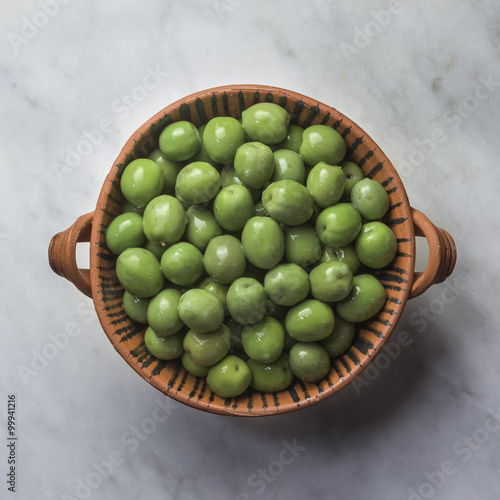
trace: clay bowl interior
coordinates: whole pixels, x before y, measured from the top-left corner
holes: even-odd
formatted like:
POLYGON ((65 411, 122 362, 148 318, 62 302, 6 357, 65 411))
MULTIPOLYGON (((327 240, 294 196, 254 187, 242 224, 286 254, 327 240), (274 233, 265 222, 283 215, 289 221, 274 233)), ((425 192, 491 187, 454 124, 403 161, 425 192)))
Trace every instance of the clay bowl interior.
POLYGON ((185 404, 205 411, 234 416, 261 416, 279 414, 306 408, 333 395, 353 380, 373 359, 387 341, 406 303, 414 276, 415 254, 415 233, 411 210, 402 182, 389 160, 366 133, 348 118, 335 109, 308 97, 290 91, 272 87, 252 85, 238 85, 200 91, 166 107, 135 132, 123 148, 105 181, 97 204, 92 226, 90 252, 91 287, 95 308, 105 333, 117 351, 140 376, 165 394, 185 404), (353 345, 343 356, 332 361, 331 368, 326 378, 316 383, 297 381, 287 390, 277 393, 261 393, 250 389, 240 397, 228 399, 221 398, 213 394, 203 379, 194 377, 184 370, 179 360, 161 361, 149 354, 144 343, 145 326, 128 319, 122 307, 122 289, 115 272, 116 257, 107 249, 105 243, 105 231, 112 220, 120 212, 123 199, 119 187, 119 177, 125 166, 134 159, 147 156, 157 147, 160 133, 170 122, 187 119, 199 127, 215 116, 229 116, 240 118, 242 110, 257 102, 273 102, 285 108, 291 114, 291 123, 306 127, 313 124, 323 124, 335 128, 345 139, 347 146, 346 159, 358 163, 366 176, 379 181, 389 194, 391 207, 384 219, 394 232, 398 241, 398 252, 394 261, 387 267, 375 273, 386 289, 387 301, 382 311, 374 318, 360 325, 353 345))

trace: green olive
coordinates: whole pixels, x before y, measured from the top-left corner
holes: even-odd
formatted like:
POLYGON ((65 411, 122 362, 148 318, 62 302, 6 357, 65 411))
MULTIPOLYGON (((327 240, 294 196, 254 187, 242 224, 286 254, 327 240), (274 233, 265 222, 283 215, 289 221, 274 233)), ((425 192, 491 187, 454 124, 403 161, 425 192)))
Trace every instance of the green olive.
POLYGON ((147 310, 150 302, 150 298, 144 298, 136 297, 132 295, 128 292, 124 290, 123 299, 123 308, 126 314, 133 320, 143 324, 147 324, 147 310))
POLYGON ((289 359, 289 365, 292 373, 300 379, 304 381, 313 383, 319 381, 327 375, 330 369, 330 359, 328 353, 325 348, 318 343, 308 342, 299 342, 290 348, 289 359))
POLYGON ((349 349, 353 342, 356 333, 355 324, 345 321, 339 317, 336 317, 334 329, 330 335, 324 339, 320 340, 319 342, 327 351, 331 358, 335 358, 341 356, 349 349))
POLYGON ((330 335, 333 330, 335 320, 333 312, 330 306, 318 300, 312 299, 308 299, 290 308, 286 316, 285 326, 290 336, 300 341, 309 342, 320 340, 330 335))
POLYGON ((231 235, 226 234, 213 238, 207 246, 204 256, 204 265, 208 275, 223 284, 229 284, 244 274, 246 265, 245 255, 242 246, 241 241, 231 235))
POLYGON ((224 309, 222 304, 216 295, 204 289, 195 288, 185 292, 181 297, 179 301, 178 308, 179 317, 187 327, 198 332, 211 332, 217 330, 223 322, 224 316, 224 309))
POLYGON ((173 334, 180 330, 184 325, 179 316, 178 309, 179 300, 182 294, 179 290, 171 288, 165 289, 160 292, 151 300, 147 309, 147 321, 149 325, 153 330, 157 336, 162 337, 168 336, 173 334))
POLYGON ((121 214, 114 218, 108 227, 105 235, 107 247, 115 254, 119 254, 128 248, 139 247, 143 244, 146 238, 142 226, 143 217, 135 212, 129 212, 121 214))
POLYGON ((280 322, 276 319, 272 317, 266 317, 255 323, 243 327, 241 339, 243 347, 246 353, 251 359, 264 363, 269 363, 275 361, 279 356, 284 348, 285 336, 285 330, 280 322))
POLYGON ((305 163, 314 166, 320 162, 325 162, 330 165, 337 165, 344 158, 346 151, 346 145, 344 140, 340 134, 334 129, 325 125, 313 125, 304 129, 300 150, 300 154, 305 163))
POLYGON ((231 117, 213 117, 206 125, 203 134, 203 140, 206 151, 213 160, 221 164, 226 164, 233 159, 238 148, 243 144, 245 140, 243 128, 239 121, 231 117))
POLYGON ((175 285, 186 286, 194 284, 201 276, 204 269, 203 258, 203 254, 192 244, 185 242, 179 242, 168 248, 163 254, 161 258, 161 265, 162 271, 166 278, 175 285))
POLYGON ((245 361, 234 355, 228 355, 216 364, 210 367, 207 377, 207 382, 211 390, 220 397, 229 398, 240 396, 249 387, 252 377, 250 369, 245 361))
POLYGON ((175 189, 184 201, 191 204, 201 203, 205 203, 213 199, 217 194, 221 186, 220 174, 213 166, 206 162, 200 161, 187 164, 180 172, 177 177, 175 189))
POLYGON ((273 153, 270 147, 259 142, 247 142, 238 149, 234 158, 234 169, 239 179, 246 185, 252 188, 257 189, 261 188, 269 181, 273 174, 274 170, 274 158, 273 153))
POLYGON ((209 366, 213 365, 225 357, 229 350, 231 342, 231 335, 227 325, 221 324, 215 331, 209 332, 200 332, 192 329, 187 332, 184 338, 183 345, 185 351, 195 363, 201 366, 209 366))
POLYGON ((255 323, 261 320, 266 313, 268 297, 263 285, 255 279, 246 277, 242 277, 234 281, 229 287, 226 298, 228 310, 234 320, 241 324, 247 325, 255 323))
POLYGON ((154 198, 162 194, 164 183, 164 177, 162 169, 157 163, 152 160, 144 158, 131 161, 125 168, 121 176, 120 183, 121 190, 125 198, 135 207, 144 207, 154 198))
POLYGON ((187 121, 179 121, 169 124, 161 133, 159 139, 159 148, 166 158, 173 161, 184 161, 189 159, 197 153, 201 145, 201 140, 200 135, 196 127, 191 123, 187 121))
POLYGON ((280 180, 294 180, 304 185, 306 178, 306 172, 303 160, 298 153, 289 149, 279 149, 274 152, 274 172, 271 179, 271 183, 280 180))
POLYGON ((383 286, 376 277, 370 274, 362 274, 354 276, 352 289, 348 296, 335 304, 335 310, 337 315, 344 320, 353 323, 361 322, 369 319, 376 315, 384 306, 386 299, 386 293, 383 286))
POLYGON ((259 362, 248 358, 247 363, 252 374, 251 387, 256 390, 266 392, 278 392, 287 389, 291 384, 293 380, 293 374, 290 369, 289 362, 289 357, 287 353, 282 353, 275 361, 267 363, 259 362))
POLYGON ((244 253, 247 259, 254 265, 263 269, 270 269, 276 266, 280 261, 283 256, 284 250, 284 238, 282 230, 278 222, 272 218, 266 217, 253 217, 248 221, 243 229, 241 238, 244 253))
POLYGON ((148 240, 155 244, 170 245, 179 241, 183 234, 187 223, 187 217, 184 209, 179 201, 171 195, 161 195, 150 201, 146 207, 143 217, 143 230, 148 240))
POLYGON ((253 141, 257 141, 269 145, 274 145, 278 144, 286 139, 290 120, 290 116, 286 110, 277 104, 266 102, 262 102, 253 105, 246 109, 242 113, 242 122, 245 132, 253 141))
POLYGON ((272 183, 262 192, 262 200, 264 207, 271 217, 280 222, 289 226, 299 225, 304 223, 312 217, 314 202, 313 197, 307 188, 298 182, 293 180, 281 180, 272 183))
POLYGON ((316 204, 321 208, 325 208, 335 204, 340 200, 344 192, 345 184, 345 178, 344 173, 339 166, 333 166, 321 161, 313 167, 307 178, 307 188, 311 193, 316 204))
POLYGON ((284 260, 289 263, 293 263, 305 268, 312 265, 319 260, 323 252, 321 243, 316 234, 314 227, 308 223, 294 226, 287 226, 284 230, 285 245, 284 260))
POLYGON ((183 345, 183 341, 185 334, 185 330, 180 330, 172 335, 165 337, 158 337, 152 329, 153 328, 148 327, 145 333, 144 340, 147 348, 152 355, 161 360, 171 360, 179 357, 184 353, 183 345))
POLYGON ((205 251, 207 246, 212 239, 223 234, 223 230, 217 222, 212 211, 199 205, 192 205, 186 210, 187 222, 184 237, 187 241, 203 252, 205 251))
POLYGON ((162 288, 164 283, 164 277, 161 271, 160 264, 158 260, 153 253, 143 248, 129 248, 122 252, 118 257, 116 263, 116 271, 118 279, 127 292, 137 297, 144 298, 152 297, 158 293, 162 288))

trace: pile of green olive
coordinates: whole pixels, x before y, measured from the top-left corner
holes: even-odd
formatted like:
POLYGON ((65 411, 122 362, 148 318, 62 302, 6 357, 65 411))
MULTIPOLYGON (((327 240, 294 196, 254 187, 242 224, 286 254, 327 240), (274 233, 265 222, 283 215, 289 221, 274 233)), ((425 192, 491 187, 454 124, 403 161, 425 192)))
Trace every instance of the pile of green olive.
POLYGON ((122 213, 112 220, 106 232, 107 247, 117 255, 116 275, 124 288, 123 309, 132 320, 146 324, 145 345, 152 355, 162 360, 180 359, 185 369, 196 377, 205 377, 212 392, 222 397, 236 397, 249 387, 266 392, 284 391, 296 377, 307 382, 317 382, 329 372, 331 359, 346 353, 355 338, 356 324, 377 315, 386 301, 385 289, 372 272, 388 265, 397 253, 397 241, 391 229, 380 220, 389 208, 389 196, 381 184, 364 176, 358 165, 344 159, 347 147, 340 133, 324 124, 302 128, 290 122, 290 116, 284 108, 268 102, 255 104, 243 111, 241 121, 231 117, 215 117, 199 128, 186 120, 169 124, 159 136, 159 147, 146 158, 133 159, 124 169, 119 182, 125 200, 122 213))

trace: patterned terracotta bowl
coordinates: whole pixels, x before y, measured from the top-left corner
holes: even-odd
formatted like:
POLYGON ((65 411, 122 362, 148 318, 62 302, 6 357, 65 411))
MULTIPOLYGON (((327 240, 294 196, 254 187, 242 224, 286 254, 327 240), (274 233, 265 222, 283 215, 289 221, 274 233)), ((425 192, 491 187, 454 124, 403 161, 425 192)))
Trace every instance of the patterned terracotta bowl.
POLYGON ((49 263, 56 273, 70 280, 82 292, 92 298, 100 322, 111 343, 128 364, 144 379, 165 394, 182 403, 209 412, 238 416, 263 416, 284 413, 306 408, 330 397, 348 384, 366 368, 387 342, 397 323, 408 299, 418 296, 433 284, 442 282, 452 273, 457 253, 453 240, 445 230, 436 227, 420 212, 411 207, 401 180, 390 161, 370 137, 357 125, 334 108, 288 90, 260 85, 234 85, 205 90, 186 97, 166 107, 138 129, 124 146, 105 181, 94 211, 82 216, 68 229, 55 235, 49 245, 49 263), (134 159, 147 156, 157 147, 160 132, 173 121, 188 120, 199 126, 216 116, 240 117, 243 110, 253 104, 262 101, 278 103, 290 113, 292 123, 305 127, 315 124, 323 124, 333 127, 343 136, 347 145, 347 159, 358 164, 366 176, 382 183, 390 197, 390 209, 384 220, 394 231, 398 242, 397 256, 389 266, 375 273, 387 291, 387 303, 377 316, 361 325, 351 348, 341 357, 333 360, 328 375, 317 383, 294 382, 287 390, 276 393, 262 393, 250 390, 240 397, 227 399, 216 396, 203 379, 191 376, 178 361, 160 361, 148 353, 144 341, 145 325, 139 325, 127 317, 122 306, 123 291, 115 272, 116 256, 105 247, 105 232, 112 219, 120 213, 122 197, 119 187, 119 178, 125 166, 134 159), (424 236, 428 241, 430 253, 426 271, 415 273, 415 236, 424 236), (79 269, 76 262, 76 244, 81 241, 90 241, 90 269, 79 269))

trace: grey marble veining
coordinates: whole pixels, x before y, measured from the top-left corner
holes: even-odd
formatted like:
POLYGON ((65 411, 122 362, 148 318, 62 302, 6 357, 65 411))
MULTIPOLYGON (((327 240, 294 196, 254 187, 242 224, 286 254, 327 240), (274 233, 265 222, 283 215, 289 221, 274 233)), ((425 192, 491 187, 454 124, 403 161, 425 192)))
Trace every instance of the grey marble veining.
MULTIPOLYGON (((498 339, 500 284, 498 209, 500 112, 500 7, 494 0, 425 2, 374 1, 370 2, 227 0, 73 2, 58 0, 12 2, 0 1, 0 198, 3 216, 0 220, 1 290, 3 301, 0 420, 2 441, 0 498, 7 498, 7 395, 17 396, 17 498, 58 499, 292 499, 459 500, 500 498, 500 347, 498 339), (458 263, 452 278, 408 303, 382 360, 332 399, 304 411, 266 419, 232 419, 204 413, 170 401, 136 375, 118 355, 100 328, 91 301, 49 269, 46 250, 51 237, 94 209, 103 181, 121 148, 136 128, 167 104, 198 90, 232 83, 260 83, 293 89, 333 106, 359 124, 387 154, 403 179, 411 204, 453 235, 458 249, 458 263)), ((419 242, 418 269, 425 268, 427 247, 419 242)), ((78 256, 85 263, 85 247, 78 256)))

